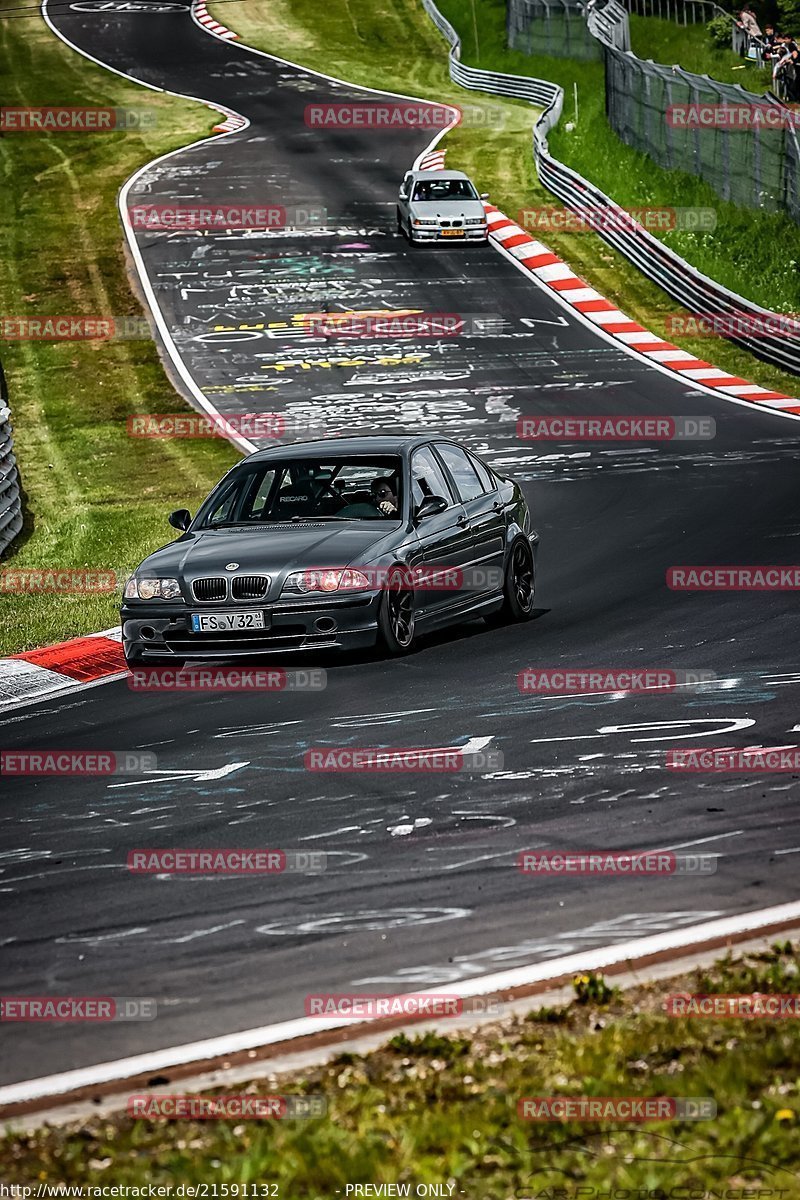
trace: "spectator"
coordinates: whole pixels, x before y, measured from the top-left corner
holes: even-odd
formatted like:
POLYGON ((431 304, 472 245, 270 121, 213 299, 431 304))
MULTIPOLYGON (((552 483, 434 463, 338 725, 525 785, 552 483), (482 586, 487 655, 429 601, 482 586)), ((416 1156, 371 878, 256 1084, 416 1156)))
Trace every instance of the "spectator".
POLYGON ((791 39, 786 39, 782 48, 784 53, 774 62, 772 75, 773 81, 779 82, 783 99, 791 104, 800 100, 800 52, 795 42, 791 39))
POLYGON ((763 37, 762 58, 764 62, 771 62, 776 49, 777 37, 774 28, 771 24, 766 24, 763 37))
POLYGON ((749 4, 746 4, 739 14, 739 20, 747 33, 749 37, 761 38, 761 31, 755 16, 749 4))

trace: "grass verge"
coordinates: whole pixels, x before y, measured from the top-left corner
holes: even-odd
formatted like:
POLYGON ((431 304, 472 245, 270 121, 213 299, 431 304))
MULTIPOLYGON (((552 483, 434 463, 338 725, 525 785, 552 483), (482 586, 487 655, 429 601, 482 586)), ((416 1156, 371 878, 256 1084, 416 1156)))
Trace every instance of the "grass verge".
POLYGON ((664 19, 630 14, 631 48, 639 58, 665 64, 679 64, 684 70, 699 74, 707 74, 714 80, 738 85, 760 96, 771 87, 771 66, 741 57, 730 48, 716 47, 711 43, 704 24, 683 25, 664 19))
MULTIPOLYGON (((668 1016, 664 998, 675 991, 732 994, 796 992, 800 962, 798 947, 784 943, 762 953, 724 960, 691 976, 622 993, 581 986, 584 1001, 471 1030, 468 1035, 399 1035, 365 1058, 342 1054, 324 1067, 233 1088, 235 1094, 324 1096, 326 1116, 294 1121, 135 1121, 123 1115, 95 1119, 83 1127, 50 1128, 0 1141, 6 1184, 31 1185, 39 1181, 81 1185, 205 1183, 208 1196, 237 1196, 236 1185, 274 1185, 275 1190, 249 1192, 298 1200, 346 1195, 347 1185, 409 1184, 412 1197, 420 1184, 451 1185, 440 1195, 488 1200, 527 1197, 594 1200, 600 1196, 701 1200, 711 1195, 743 1200, 748 1196, 786 1200, 800 1196, 800 1023, 796 1020, 691 1019, 668 1016), (560 1096, 712 1097, 717 1107, 716 1118, 655 1123, 533 1123, 517 1116, 520 1098, 560 1096)), ((361 1195, 404 1194, 372 1190, 361 1195)))
MULTIPOLYGON (((246 43, 353 82, 491 110, 481 123, 463 124, 445 138, 451 162, 471 174, 502 209, 515 218, 526 208, 558 205, 554 197, 539 184, 532 161, 530 133, 536 110, 519 102, 492 99, 453 86, 447 74, 446 45, 417 0, 349 0, 345 8, 317 0, 218 0, 210 6, 216 17, 236 29, 246 43)), ((476 22, 462 0, 438 0, 440 8, 463 37, 463 61, 484 68, 536 76, 560 82, 568 96, 563 120, 550 142, 554 153, 600 186, 623 206, 710 207, 716 209, 719 223, 713 235, 670 230, 663 239, 700 269, 741 294, 774 310, 800 312, 800 248, 797 228, 784 216, 747 211, 722 202, 707 184, 690 175, 659 170, 650 160, 621 143, 604 118, 602 64, 530 57, 505 49, 505 0, 474 0, 476 22), (578 85, 580 120, 572 134, 562 128, 570 118, 573 83, 578 85)), ((672 315, 689 315, 593 233, 546 232, 541 238, 585 279, 640 323, 715 365, 775 390, 797 395, 800 381, 720 338, 675 336, 667 322, 672 315)))
MULTIPOLYGON (((188 410, 167 380, 152 339, 133 341, 0 341, 0 352, 8 380, 16 449, 25 496, 25 527, 4 557, 5 570, 51 570, 56 567, 124 572, 171 535, 165 516, 171 508, 195 505, 239 455, 223 441, 159 441, 128 438, 126 422, 129 414, 188 410)), ((136 108, 156 115, 156 127, 139 132, 59 133, 8 132, 0 138, 0 245, 0 313, 7 317, 142 315, 127 277, 116 197, 119 186, 136 168, 160 154, 209 134, 217 118, 204 107, 141 88, 87 61, 57 39, 38 16, 2 18, 13 0, 4 0, 0 10, 0 74, 4 77, 3 104, 10 107, 52 105, 136 108)), ((0 656, 117 624, 118 616, 114 593, 4 595, 0 586, 0 656)))

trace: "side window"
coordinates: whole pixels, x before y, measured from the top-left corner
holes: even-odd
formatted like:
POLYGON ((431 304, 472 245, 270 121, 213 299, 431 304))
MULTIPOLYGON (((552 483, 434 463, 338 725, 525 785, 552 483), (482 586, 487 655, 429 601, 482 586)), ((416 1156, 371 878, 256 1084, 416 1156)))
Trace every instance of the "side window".
POLYGON ((206 517, 204 524, 209 525, 232 520, 236 503, 241 493, 242 480, 241 476, 231 480, 222 495, 218 498, 214 508, 206 517))
POLYGON ((265 516, 267 502, 272 492, 275 481, 275 472, 273 468, 264 471, 256 489, 248 504, 249 511, 246 515, 252 519, 259 519, 265 516))
POLYGON ((432 495, 441 497, 447 501, 449 507, 452 503, 452 498, 442 470, 429 447, 424 447, 415 451, 411 460, 412 492, 412 499, 415 509, 426 496, 432 495))
POLYGON ((478 459, 471 453, 467 455, 479 478, 484 492, 491 492, 495 490, 497 485, 486 466, 478 459))
POLYGON ((455 482, 457 491, 462 501, 466 502, 482 495, 484 490, 476 472, 465 452, 457 446, 437 442, 436 449, 445 463, 455 482))

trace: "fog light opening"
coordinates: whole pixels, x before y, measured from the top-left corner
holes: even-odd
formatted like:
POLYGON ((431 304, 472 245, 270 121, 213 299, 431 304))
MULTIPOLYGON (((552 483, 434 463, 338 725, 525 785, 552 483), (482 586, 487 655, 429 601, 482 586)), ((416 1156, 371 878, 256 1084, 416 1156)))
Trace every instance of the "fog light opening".
POLYGON ((335 632, 337 628, 337 623, 332 617, 321 617, 316 620, 314 624, 314 628, 317 633, 328 634, 335 632))
POLYGON ((140 635, 143 640, 153 640, 156 636, 156 631, 152 627, 146 626, 140 629, 140 635))

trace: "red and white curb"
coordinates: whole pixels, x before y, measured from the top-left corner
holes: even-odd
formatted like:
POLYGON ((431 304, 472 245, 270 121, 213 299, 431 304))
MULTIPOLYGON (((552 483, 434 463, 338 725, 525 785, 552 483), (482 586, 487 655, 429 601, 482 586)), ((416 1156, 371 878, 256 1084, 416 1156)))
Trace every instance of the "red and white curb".
POLYGON ((436 171, 444 169, 445 161, 446 149, 441 150, 437 150, 424 154, 419 162, 417 169, 421 171, 436 171))
POLYGON ((493 205, 485 204, 491 238, 522 266, 567 304, 624 346, 689 381, 696 382, 737 400, 750 402, 789 413, 800 414, 800 399, 756 385, 716 367, 645 329, 576 275, 567 264, 493 205))
POLYGON ((121 643, 121 628, 116 628, 0 659, 0 711, 66 692, 80 689, 89 684, 124 674, 126 670, 121 643))
POLYGON ((226 40, 230 40, 238 38, 238 34, 221 24, 213 17, 208 12, 204 0, 200 0, 194 7, 194 13, 198 21, 220 37, 226 40))

